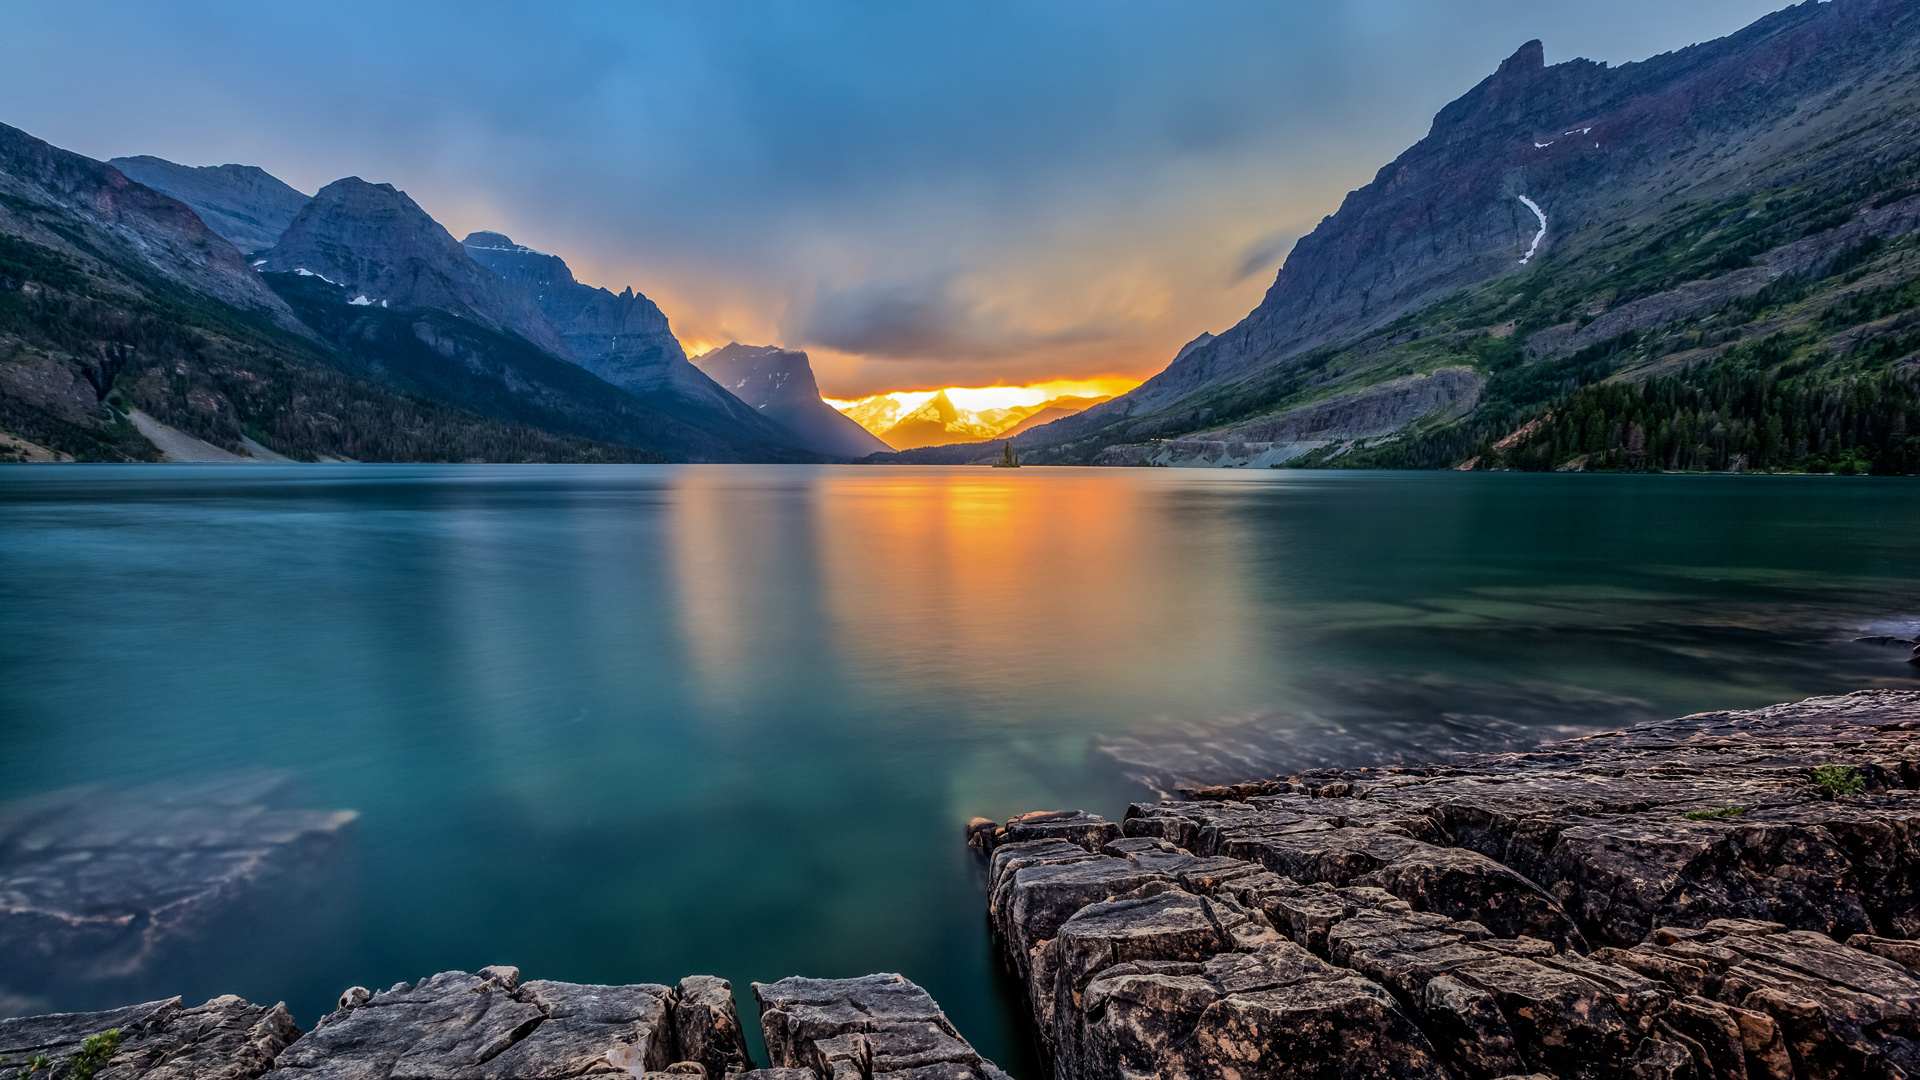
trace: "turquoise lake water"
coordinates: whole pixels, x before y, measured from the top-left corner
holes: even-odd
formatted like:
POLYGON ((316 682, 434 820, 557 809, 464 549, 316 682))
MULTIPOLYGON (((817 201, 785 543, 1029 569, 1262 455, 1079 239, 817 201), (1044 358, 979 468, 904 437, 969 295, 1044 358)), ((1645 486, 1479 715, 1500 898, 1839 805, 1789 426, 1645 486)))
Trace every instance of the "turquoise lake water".
POLYGON ((1034 1065, 989 948, 980 882, 960 834, 967 818, 1077 805, 1116 817, 1197 743, 1239 740, 1291 755, 1363 756, 1409 738, 1548 733, 1879 686, 1920 687, 1903 647, 1854 640, 1920 630, 1920 482, 1857 478, 802 467, 69 466, 0 468, 0 803, 78 785, 199 784, 259 770, 286 771, 303 806, 359 812, 342 851, 295 900, 115 983, 29 977, 11 1008, 95 1008, 162 993, 285 1001, 308 1027, 343 989, 507 962, 536 977, 593 982, 669 981, 700 972, 748 981, 899 971, 930 989, 980 1050, 1028 1079, 1034 1065))

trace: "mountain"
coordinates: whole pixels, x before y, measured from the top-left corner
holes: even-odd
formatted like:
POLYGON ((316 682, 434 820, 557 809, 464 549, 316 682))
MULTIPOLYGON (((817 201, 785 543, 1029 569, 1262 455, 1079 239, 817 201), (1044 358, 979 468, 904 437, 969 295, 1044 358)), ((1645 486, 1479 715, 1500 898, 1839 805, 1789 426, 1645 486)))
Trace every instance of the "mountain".
POLYGON ((469 256, 527 295, 566 339, 567 357, 605 381, 689 421, 747 445, 791 443, 794 435, 726 390, 690 362, 657 304, 628 287, 620 294, 578 282, 563 259, 517 244, 501 233, 481 231, 470 234, 461 244, 469 256))
POLYGON ((591 373, 532 345, 518 334, 488 328, 470 319, 436 309, 376 305, 359 291, 312 273, 267 270, 262 275, 305 322, 352 357, 351 369, 404 392, 506 422, 585 439, 644 449, 666 460, 715 461, 767 461, 812 460, 794 455, 790 436, 777 430, 766 440, 740 439, 717 433, 602 381, 591 373))
POLYGON ((962 411, 955 406, 943 390, 917 408, 903 415, 878 436, 894 450, 903 450, 932 444, 953 442, 956 435, 966 437, 965 441, 988 438, 991 434, 981 426, 975 426, 962 419, 962 411))
POLYGON ((1090 397, 1064 396, 1047 400, 1034 407, 1035 411, 1029 413, 1014 424, 996 433, 995 438, 1008 438, 1081 412, 1111 399, 1111 395, 1090 397))
POLYGON ((232 244, 207 227, 189 206, 130 179, 113 166, 56 147, 0 124, 0 436, 34 456, 100 461, 156 460, 160 452, 135 423, 164 425, 239 456, 255 456, 252 447, 299 460, 334 458, 391 461, 650 461, 661 456, 641 448, 597 442, 498 421, 386 386, 350 354, 324 341, 253 271, 232 244))
POLYGON ((879 438, 892 450, 900 451, 955 443, 956 438, 964 442, 977 442, 1003 437, 1071 415, 1110 398, 1061 396, 1033 404, 973 411, 957 406, 944 390, 913 406, 895 395, 878 395, 849 404, 842 413, 879 438))
POLYGON ((735 342, 699 357, 699 367, 732 394, 795 433, 807 447, 829 456, 857 459, 890 448, 862 426, 822 401, 806 352, 769 346, 747 346, 735 342))
POLYGON ((1920 188, 1920 7, 1907 0, 1833 0, 1782 9, 1725 38, 1617 67, 1581 59, 1546 67, 1541 43, 1531 41, 1435 118, 1430 133, 1386 167, 1294 247, 1260 305, 1234 328, 1189 344, 1164 371, 1125 396, 1019 435, 1028 462, 1445 466, 1464 462, 1521 467, 1620 464, 1639 425, 1641 466, 1823 467, 1841 455, 1894 461, 1919 389, 1904 332, 1920 188), (1669 394, 1653 380, 1674 379, 1702 394, 1728 379, 1808 403, 1790 415, 1728 401, 1663 415, 1599 410, 1605 430, 1573 436, 1564 429, 1581 388, 1604 383, 1669 394), (1864 396, 1883 402, 1869 410, 1819 415, 1819 402, 1864 396), (1767 423, 1783 425, 1780 445, 1762 448, 1767 423), (1498 446, 1529 423, 1537 436, 1498 446))
POLYGON ((231 242, 242 253, 261 252, 273 247, 310 198, 256 166, 232 165, 189 167, 152 156, 117 157, 108 161, 130 179, 187 204, 208 227, 231 242))
POLYGON ((301 209, 274 246, 257 262, 262 272, 308 273, 349 289, 376 305, 405 309, 429 309, 459 316, 492 331, 516 334, 541 350, 563 359, 571 359, 571 348, 530 297, 469 257, 464 247, 407 195, 390 184, 371 184, 355 176, 327 184, 301 209))

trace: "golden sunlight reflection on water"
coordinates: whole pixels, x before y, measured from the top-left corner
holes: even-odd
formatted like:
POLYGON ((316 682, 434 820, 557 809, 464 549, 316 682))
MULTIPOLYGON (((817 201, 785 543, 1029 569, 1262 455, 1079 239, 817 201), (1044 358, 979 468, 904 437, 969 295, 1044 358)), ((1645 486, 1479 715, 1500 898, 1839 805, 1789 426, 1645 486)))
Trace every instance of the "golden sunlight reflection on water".
POLYGON ((861 680, 894 683, 903 694, 936 696, 965 685, 976 696, 984 679, 1000 702, 1015 705, 1028 694, 1098 686, 1098 695, 1125 698, 1134 690, 1206 700, 1209 688, 1242 680, 1257 650, 1270 658, 1275 642, 1262 636, 1254 593, 1245 584, 1250 553, 1242 530, 1195 530, 1166 504, 1180 501, 1184 489, 1172 484, 1115 484, 1101 473, 1068 469, 1013 473, 958 468, 824 473, 800 496, 721 470, 685 469, 671 490, 674 576, 690 652, 719 696, 738 690, 760 648, 796 606, 820 608, 809 632, 831 636, 833 653, 861 680), (1169 672, 1163 659, 1169 639, 1180 641, 1184 664, 1169 672))

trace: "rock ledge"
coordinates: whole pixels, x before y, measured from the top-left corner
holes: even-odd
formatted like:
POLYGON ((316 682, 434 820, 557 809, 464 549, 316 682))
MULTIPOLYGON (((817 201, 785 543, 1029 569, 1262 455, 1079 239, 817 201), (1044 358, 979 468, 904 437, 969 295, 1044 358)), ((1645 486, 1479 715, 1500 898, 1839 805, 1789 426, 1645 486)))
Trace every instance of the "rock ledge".
POLYGON ((1343 1077, 1773 1080, 1920 1076, 1920 693, 1870 691, 1741 713, 1711 713, 1428 768, 1332 770, 1183 792, 1185 799, 1131 805, 1119 824, 1076 810, 969 823, 968 839, 988 860, 989 915, 1008 964, 1024 982, 1035 1023, 1057 1079, 1343 1077))

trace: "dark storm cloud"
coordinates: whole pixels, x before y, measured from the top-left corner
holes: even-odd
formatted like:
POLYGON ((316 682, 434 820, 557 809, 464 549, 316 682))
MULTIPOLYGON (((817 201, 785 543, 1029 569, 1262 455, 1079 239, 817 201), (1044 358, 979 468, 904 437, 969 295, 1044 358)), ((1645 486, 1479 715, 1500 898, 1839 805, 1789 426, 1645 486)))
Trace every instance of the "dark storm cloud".
MULTIPOLYGON (((1002 358, 1024 346, 1027 325, 1117 324, 1094 313, 1026 319, 1010 307, 959 302, 942 275, 995 278, 1042 258, 1064 286, 1124 257, 1163 268, 1165 303, 1138 306, 1136 365, 1244 312, 1280 250, 1248 239, 1299 234, 1425 130, 1434 110, 1484 77, 1523 40, 1541 36, 1553 61, 1583 54, 1620 62, 1732 30, 1776 5, 1775 0, 1549 2, 1545 0, 915 0, 675 0, 569 3, 339 1, 325 6, 247 0, 9 0, 0 45, 0 120, 95 157, 150 153, 190 163, 259 163, 308 191, 349 173, 396 183, 457 231, 490 226, 569 257, 589 280, 636 285, 663 298, 682 333, 713 332, 751 317, 762 334, 797 325, 841 346, 943 356, 978 347, 1002 358), (836 291, 822 282, 925 281, 836 291), (1245 279, 1238 293, 1221 287, 1222 267, 1245 279)), ((1026 296, 1059 307, 1047 287, 1026 296)))
POLYGON ((1089 324, 1041 333, 1019 330, 1009 325, 1004 315, 963 297, 947 277, 935 277, 913 283, 881 282, 818 291, 800 336, 809 344, 883 360, 989 361, 1041 349, 1095 342, 1111 336, 1111 330, 1089 324))

